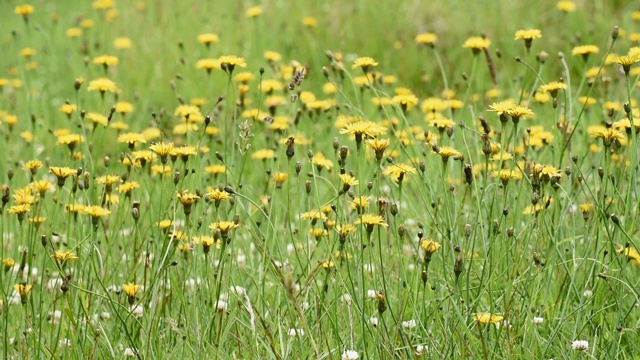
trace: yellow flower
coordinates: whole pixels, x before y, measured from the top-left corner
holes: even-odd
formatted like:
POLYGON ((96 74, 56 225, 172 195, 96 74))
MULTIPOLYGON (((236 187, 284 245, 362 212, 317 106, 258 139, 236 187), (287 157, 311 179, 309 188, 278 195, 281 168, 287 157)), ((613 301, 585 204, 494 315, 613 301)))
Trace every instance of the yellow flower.
POLYGON ((356 219, 355 224, 364 224, 366 229, 369 233, 373 231, 373 227, 376 225, 384 227, 389 226, 384 222, 384 218, 382 216, 373 214, 363 214, 358 218, 356 219))
POLYGON ((155 153, 161 158, 161 161, 164 165, 167 161, 167 157, 170 155, 174 148, 174 144, 172 143, 163 143, 159 142, 152 145, 151 145, 149 149, 155 153))
POLYGON ((632 65, 640 61, 640 51, 629 55, 621 56, 620 56, 616 59, 616 63, 620 64, 627 75, 629 74, 630 69, 632 65))
POLYGON ((635 248, 628 246, 622 247, 621 245, 621 247, 617 249, 617 253, 620 254, 624 254, 627 258, 629 261, 633 261, 637 264, 640 265, 640 254, 635 248))
POLYGON ((223 239, 225 239, 228 237, 228 233, 232 230, 239 228, 239 225, 234 222, 228 221, 222 221, 210 224, 209 228, 212 230, 219 230, 223 239))
POLYGON ((338 176, 341 181, 343 185, 342 192, 344 192, 348 191, 351 186, 354 186, 359 185, 359 181, 354 177, 348 174, 339 174, 338 176))
POLYGON ((115 83, 111 80, 103 77, 90 81, 87 90, 92 91, 98 90, 103 94, 106 92, 117 92, 118 89, 115 83))
POLYGON ((42 162, 38 160, 28 160, 22 167, 23 171, 28 171, 33 175, 35 175, 39 169, 43 166, 42 162))
POLYGON ((16 205, 12 206, 8 209, 8 213, 17 215, 19 221, 22 222, 26 213, 30 211, 31 211, 31 204, 22 204, 20 205, 16 205))
POLYGON ((263 8, 260 6, 255 6, 248 8, 246 12, 246 16, 251 18, 255 18, 259 16, 263 13, 263 8))
POLYGON ((282 57, 280 53, 273 51, 266 50, 265 52, 264 50, 263 57, 269 62, 276 62, 280 61, 282 57))
POLYGON ((177 192, 176 195, 178 199, 179 199, 183 206, 183 210, 185 215, 190 215, 192 206, 196 203, 199 198, 201 197, 194 193, 190 193, 188 190, 184 190, 181 192, 177 192))
POLYGON ((137 284, 132 284, 134 283, 130 282, 127 284, 123 284, 122 286, 123 290, 128 297, 128 301, 131 305, 135 302, 135 298, 140 289, 141 289, 141 285, 137 284))
POLYGON ((599 49, 597 46, 593 45, 580 45, 582 46, 577 46, 572 49, 572 55, 577 56, 581 56, 586 60, 589 56, 591 54, 597 54, 599 53, 599 49))
POLYGON ((437 43, 438 39, 436 35, 432 33, 422 33, 418 35, 415 38, 416 43, 420 44, 429 45, 433 45, 437 43))
POLYGON ((474 54, 478 54, 481 50, 487 49, 491 44, 491 40, 487 38, 481 37, 470 37, 464 42, 463 47, 466 48, 470 48, 474 54))
POLYGON ((21 304, 26 304, 27 300, 27 296, 30 292, 32 288, 32 284, 19 283, 21 284, 14 284, 14 289, 19 295, 21 299, 21 304))
POLYGON ((390 139, 383 139, 376 138, 368 140, 366 142, 369 147, 374 150, 376 158, 379 162, 381 160, 384 154, 384 151, 389 147, 391 143, 390 139))
POLYGON ((118 136, 117 141, 120 143, 127 143, 129 146, 129 148, 133 149, 137 143, 147 143, 146 139, 143 134, 137 133, 123 133, 118 136))
POLYGON ((562 0, 564 1, 558 1, 556 5, 556 8, 561 11, 566 13, 570 12, 574 12, 576 10, 576 6, 574 2, 572 1, 566 1, 562 0))
POLYGON ((568 87, 568 85, 564 83, 556 81, 554 81, 547 84, 540 86, 540 91, 545 92, 549 92, 554 99, 557 95, 558 90, 566 90, 568 87))
POLYGON ((357 121, 347 124, 344 128, 340 130, 340 134, 353 134, 357 143, 358 144, 362 143, 363 137, 375 137, 383 134, 386 132, 386 128, 376 123, 371 121, 357 121))
POLYGON ((24 48, 20 51, 20 55, 24 58, 28 58, 27 59, 33 56, 37 53, 35 49, 31 48, 24 48))
POLYGON ((50 167, 49 169, 52 174, 57 178, 58 182, 58 186, 63 186, 65 182, 66 178, 77 175, 78 171, 75 169, 70 168, 66 167, 50 167))
POLYGON ((118 192, 126 194, 124 195, 126 196, 130 196, 132 190, 136 189, 140 187, 139 183, 135 181, 128 181, 118 186, 118 192))
POLYGON ((110 67, 108 66, 113 66, 118 65, 119 61, 118 57, 109 55, 102 55, 93 58, 92 62, 97 65, 101 65, 106 68, 110 67))
POLYGON ((414 166, 404 163, 396 163, 398 164, 393 164, 386 167, 383 172, 383 175, 390 177, 393 181, 397 183, 401 183, 404 179, 407 174, 415 174, 416 170, 414 166))
POLYGON ((542 37, 541 31, 538 29, 530 29, 526 30, 520 30, 516 31, 515 36, 515 40, 522 40, 529 41, 542 37))
POLYGON ((221 69, 221 66, 219 61, 215 59, 211 58, 205 58, 197 61, 196 65, 196 69, 202 69, 206 70, 209 74, 213 69, 221 69))
POLYGON ((206 45, 215 44, 219 42, 219 38, 217 34, 213 33, 202 33, 204 34, 199 34, 197 37, 197 41, 201 43, 206 45))
POLYGON ((361 68, 362 68, 363 72, 367 73, 369 69, 378 65, 378 64, 373 58, 369 57, 360 57, 356 59, 352 65, 352 69, 361 68))
POLYGON ((220 64, 221 68, 231 74, 236 66, 243 68, 247 66, 246 62, 244 58, 233 55, 226 55, 218 58, 217 60, 220 64))
POLYGON ((318 22, 316 18, 312 17, 304 17, 302 20, 303 27, 304 26, 310 28, 316 27, 318 22))
POLYGON ((275 151, 271 149, 262 149, 255 151, 251 156, 252 159, 261 160, 265 160, 274 158, 275 154, 275 151))
POLYGON ((113 44, 115 48, 120 49, 127 49, 131 47, 132 46, 132 42, 129 38, 125 37, 119 37, 115 39, 114 38, 113 44))
POLYGON ((592 128, 589 132, 590 136, 597 139, 602 139, 604 147, 609 147, 615 142, 619 143, 620 141, 624 140, 624 136, 622 132, 613 128, 595 127, 597 128, 592 128))
POLYGON ((423 239, 421 243, 421 247, 425 250, 426 254, 430 255, 437 251, 441 246, 441 244, 435 241, 427 239, 423 239))
POLYGON ((216 207, 219 206, 220 202, 223 201, 230 199, 230 194, 223 190, 215 189, 209 190, 206 194, 210 201, 214 201, 216 207))
POLYGON ((205 172, 208 174, 217 175, 226 173, 226 166, 224 165, 210 165, 205 167, 205 172))
POLYGON ((494 324, 498 323, 504 319, 504 317, 503 316, 489 313, 481 313, 474 315, 474 320, 482 324, 486 324, 490 323, 494 324))
POLYGON ((133 112, 134 108, 132 104, 128 102, 124 101, 119 101, 113 106, 115 106, 115 110, 117 113, 124 114, 133 112))
POLYGON ((517 124, 521 118, 525 119, 534 115, 533 111, 527 107, 525 106, 516 105, 507 111, 507 114, 511 117, 513 124, 517 124))
POLYGON ((70 38, 74 38, 79 37, 82 35, 83 31, 81 28, 75 27, 73 27, 66 30, 66 36, 70 38))
POLYGON ((283 172, 275 172, 272 176, 274 180, 276 183, 276 188, 281 188, 283 184, 287 179, 288 178, 288 174, 283 172))
POLYGON ((15 14, 20 15, 21 15, 26 18, 28 15, 32 14, 35 10, 33 6, 29 4, 25 4, 23 5, 19 5, 15 7, 14 12, 15 14))
POLYGON ((439 148, 438 154, 442 157, 442 160, 445 164, 451 156, 455 159, 453 160, 458 160, 463 158, 463 154, 454 148, 450 146, 444 146, 439 148))
POLYGON ((500 169, 502 170, 497 170, 492 172, 491 174, 492 176, 500 179, 502 183, 502 184, 506 186, 509 180, 512 179, 517 180, 522 179, 522 174, 519 170, 505 169, 500 169))
POLYGON ((86 206, 81 209, 80 212, 87 215, 91 216, 93 225, 97 225, 101 217, 109 215, 111 213, 110 210, 100 207, 102 206, 93 205, 91 206, 86 206))
POLYGON ((53 257, 60 262, 64 264, 66 261, 73 260, 77 260, 78 256, 74 253, 70 251, 60 250, 55 250, 53 257))

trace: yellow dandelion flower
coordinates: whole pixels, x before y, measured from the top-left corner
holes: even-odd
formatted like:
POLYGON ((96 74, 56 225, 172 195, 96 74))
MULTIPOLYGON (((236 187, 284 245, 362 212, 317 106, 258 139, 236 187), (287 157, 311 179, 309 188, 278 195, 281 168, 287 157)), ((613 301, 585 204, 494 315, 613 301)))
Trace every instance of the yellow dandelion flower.
POLYGON ((500 322, 504 319, 504 317, 500 315, 488 313, 480 313, 473 316, 474 320, 482 324, 490 324, 488 323, 496 324, 500 322))
POLYGON ((433 45, 437 43, 438 39, 436 35, 432 33, 420 33, 422 34, 418 34, 415 38, 415 42, 419 44, 426 45, 433 45))

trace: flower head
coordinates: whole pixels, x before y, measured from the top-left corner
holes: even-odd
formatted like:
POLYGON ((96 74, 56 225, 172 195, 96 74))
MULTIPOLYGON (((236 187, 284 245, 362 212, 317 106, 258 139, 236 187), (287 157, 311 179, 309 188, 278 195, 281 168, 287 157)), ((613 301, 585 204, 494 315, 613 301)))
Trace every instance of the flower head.
POLYGON ((212 44, 215 44, 219 42, 219 38, 217 34, 213 33, 202 33, 204 34, 199 34, 197 37, 197 41, 208 46, 212 44))
POLYGON ((105 77, 93 80, 89 82, 89 86, 87 88, 88 91, 93 91, 98 90, 103 96, 105 92, 117 92, 118 89, 115 83, 111 80, 105 77))
POLYGON ((50 172, 57 178, 58 182, 58 186, 64 186, 65 181, 68 177, 72 176, 76 176, 78 174, 78 170, 67 167, 50 167, 50 172))
POLYGON ((127 283, 129 284, 123 284, 122 287, 123 290, 128 297, 128 301, 131 306, 135 301, 136 296, 140 289, 141 289, 141 285, 132 283, 132 282, 127 283))
POLYGON ((599 53, 599 49, 597 46, 593 45, 580 45, 582 46, 577 46, 572 49, 572 55, 577 56, 582 56, 585 60, 588 59, 589 55, 593 54, 597 54, 599 53))
POLYGON ((217 60, 220 64, 221 68, 230 74, 231 74, 236 66, 243 68, 247 66, 246 62, 244 58, 233 55, 226 55, 218 58, 217 60))
POLYGON ((401 183, 407 174, 414 174, 418 171, 413 166, 405 163, 398 163, 387 166, 384 170, 382 174, 390 178, 397 183, 401 183))
POLYGON ((573 350, 582 351, 588 351, 589 347, 589 345, 588 341, 584 340, 576 340, 572 342, 572 346, 571 344, 573 350))
POLYGON ((108 215, 111 213, 110 210, 104 208, 100 206, 94 205, 90 206, 87 206, 83 207, 80 211, 84 214, 91 216, 93 225, 96 227, 100 218, 108 215))
POLYGON ((515 36, 515 40, 524 40, 526 48, 529 49, 533 40, 542 37, 541 31, 538 29, 530 29, 526 30, 520 30, 516 31, 515 36))
POLYGON ((481 37, 470 37, 464 42, 463 47, 465 48, 469 48, 472 50, 473 54, 477 54, 481 51, 488 48, 491 44, 491 40, 487 38, 481 37))
POLYGON ((26 304, 27 300, 27 296, 30 292, 32 288, 32 284, 19 283, 21 284, 14 284, 14 290, 19 294, 21 301, 22 304, 26 304))
POLYGON ((473 316, 474 320, 482 324, 487 324, 489 323, 496 324, 503 320, 504 318, 503 316, 489 313, 480 313, 473 316))
POLYGON ((540 91, 546 92, 550 93, 552 97, 556 97, 559 90, 566 90, 568 87, 568 85, 564 83, 556 81, 554 81, 547 84, 540 86, 540 91))
POLYGON ((415 38, 416 43, 426 45, 431 45, 431 46, 435 45, 438 41, 438 39, 436 35, 432 33, 422 33, 418 35, 415 38))
POLYGON ((388 226, 383 217, 379 215, 371 214, 362 214, 357 220, 356 218, 355 224, 361 224, 365 225, 366 230, 370 233, 373 231, 373 227, 376 225, 384 227, 388 226))
POLYGON ((378 61, 377 63, 373 58, 369 57, 360 57, 356 59, 352 65, 352 69, 361 68, 362 68, 363 72, 367 73, 369 69, 378 65, 378 61))

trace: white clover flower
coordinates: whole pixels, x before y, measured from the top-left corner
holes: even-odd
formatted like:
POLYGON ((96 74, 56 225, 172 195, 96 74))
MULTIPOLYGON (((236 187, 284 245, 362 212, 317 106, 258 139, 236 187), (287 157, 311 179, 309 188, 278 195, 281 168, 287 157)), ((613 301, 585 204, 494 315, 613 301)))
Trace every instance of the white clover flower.
POLYGON ((402 327, 406 329, 410 329, 416 327, 417 322, 413 319, 405 321, 402 322, 402 327))
POLYGON ((377 291, 372 289, 369 289, 367 292, 367 294, 368 298, 372 300, 376 299, 377 295, 377 291))
POLYGON ((228 308, 228 304, 226 301, 222 300, 218 300, 216 303, 216 307, 218 311, 222 312, 227 310, 228 308))
POLYGON ((377 317, 371 317, 369 320, 370 325, 375 328, 377 328, 377 327, 379 323, 379 321, 377 317))
POLYGON ((544 322, 544 318, 540 317, 533 317, 532 322, 534 324, 542 324, 544 322))
POLYGON ((126 348, 123 353, 124 356, 127 357, 136 357, 135 350, 131 348, 126 348))
POLYGON ((303 337, 305 333, 304 330, 305 329, 297 328, 299 329, 292 328, 290 330, 289 328, 288 335, 291 337, 303 337))
POLYGON ((428 346, 426 345, 417 345, 416 347, 415 354, 416 356, 420 356, 425 354, 428 350, 428 346))
POLYGON ((142 306, 140 305, 133 305, 130 307, 130 311, 133 317, 137 318, 141 318, 144 314, 144 310, 142 306))
POLYGON ((593 294, 592 290, 588 289, 583 292, 583 296, 587 298, 590 298, 593 294))
POLYGON ((345 350, 342 355, 341 359, 344 360, 355 360, 359 358, 359 355, 357 351, 353 350, 345 350))
POLYGON ((50 311, 48 314, 48 322, 51 324, 58 324, 60 321, 62 314, 60 310, 53 310, 55 311, 50 311))
POLYGON ((573 350, 584 351, 588 351, 589 347, 589 345, 588 341, 584 340, 574 340, 571 346, 573 350))

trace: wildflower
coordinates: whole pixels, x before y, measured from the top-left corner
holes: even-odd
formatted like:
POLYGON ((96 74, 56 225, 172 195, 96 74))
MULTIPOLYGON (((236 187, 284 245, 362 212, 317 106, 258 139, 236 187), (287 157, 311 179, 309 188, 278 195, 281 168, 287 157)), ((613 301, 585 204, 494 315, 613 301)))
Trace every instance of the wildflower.
POLYGON ((124 133, 119 135, 117 139, 118 143, 127 143, 130 149, 133 150, 133 149, 137 143, 146 143, 147 141, 143 134, 139 133, 134 133, 130 132, 128 133, 124 133))
POLYGON ((556 8, 561 11, 566 13, 573 12, 576 10, 576 6, 574 2, 572 1, 568 1, 562 0, 564 1, 558 1, 556 4, 556 8))
POLYGON ((227 56, 222 56, 217 59, 220 64, 221 68, 227 72, 231 76, 235 67, 237 66, 243 68, 247 66, 244 58, 231 55, 225 55, 227 56))
POLYGON ((85 140, 84 136, 77 134, 67 134, 59 136, 58 135, 57 144, 62 145, 67 145, 68 148, 72 151, 73 151, 77 144, 84 142, 85 140))
POLYGON ((588 59, 589 55, 593 54, 597 54, 599 53, 599 49, 597 46, 593 45, 580 45, 582 46, 577 46, 572 49, 572 55, 577 56, 582 56, 585 61, 588 59))
POLYGON ((415 38, 416 43, 420 44, 433 46, 437 43, 438 39, 436 35, 432 33, 422 33, 418 35, 415 38))
POLYGON ((42 166, 43 165, 41 161, 37 160, 28 160, 22 167, 23 171, 28 171, 32 174, 30 175, 35 175, 37 172, 42 166))
POLYGON ((92 61, 94 65, 102 65, 106 71, 110 66, 114 66, 118 65, 119 61, 118 57, 110 55, 102 55, 100 56, 94 57, 92 61))
POLYGON ((533 317, 532 322, 532 323, 536 325, 541 324, 544 322, 544 318, 540 317, 533 317))
POLYGON ((463 47, 466 48, 470 48, 472 51, 474 55, 476 55, 481 51, 488 48, 491 44, 491 40, 487 38, 481 37, 470 37, 464 42, 463 47))
POLYGON ((455 160, 461 160, 463 157, 462 153, 450 146, 443 146, 438 149, 438 153, 442 158, 443 163, 447 163, 449 158, 451 157, 455 160))
POLYGON ((508 120, 507 117, 509 115, 509 111, 514 108, 516 106, 513 100, 505 100, 505 101, 494 103, 493 104, 489 106, 489 111, 491 111, 495 112, 499 115, 500 119, 501 122, 504 123, 508 120))
POLYGON ((492 176, 500 179, 504 187, 505 187, 510 179, 518 180, 522 179, 522 173, 519 171, 511 169, 499 169, 501 170, 494 171, 492 172, 492 176))
POLYGON ((80 211, 84 214, 91 216, 93 225, 96 226, 101 217, 109 215, 111 213, 110 210, 104 208, 100 206, 94 205, 92 206, 87 206, 83 207, 80 211))
POLYGON ((401 183, 407 174, 414 174, 418 171, 414 167, 408 164, 402 163, 396 163, 398 164, 393 164, 386 167, 383 172, 383 175, 390 177, 393 181, 397 183, 401 183))
POLYGON ((31 48, 23 48, 20 52, 20 54, 22 57, 27 59, 33 56, 37 53, 35 49, 31 48))
POLYGON ((418 344, 420 345, 416 345, 415 355, 417 356, 421 356, 428 351, 428 346, 426 345, 418 344))
POLYGON ((31 211, 31 204, 23 204, 19 205, 16 205, 12 206, 8 209, 8 213, 17 215, 19 222, 22 222, 26 213, 30 211, 31 211))
POLYGON ((437 251, 441 246, 441 244, 435 241, 427 239, 423 240, 422 240, 421 244, 422 249, 424 249, 426 254, 431 255, 437 251))
POLYGON ((226 221, 222 221, 210 224, 209 228, 212 230, 219 230, 221 235, 222 239, 228 239, 229 232, 232 230, 239 228, 239 225, 234 222, 226 221))
POLYGON ((69 38, 74 38, 79 37, 82 35, 83 31, 81 28, 76 27, 72 27, 66 30, 66 36, 69 38))
POLYGON ((113 44, 115 48, 120 49, 127 49, 131 47, 132 46, 132 42, 129 38, 125 37, 119 37, 115 39, 114 38, 113 44))
POLYGON ((215 59, 211 58, 203 58, 205 59, 201 59, 196 62, 196 69, 203 69, 207 71, 210 74, 212 70, 217 69, 221 69, 221 66, 219 61, 215 59))
POLYGON ((415 319, 411 319, 411 320, 404 321, 403 320, 401 324, 403 328, 408 329, 410 329, 416 327, 417 323, 415 319))
POLYGON ((369 204, 370 197, 368 196, 359 196, 361 197, 356 197, 350 204, 351 208, 357 212, 359 214, 364 213, 364 211, 368 208, 369 204))
POLYGON ((218 207, 222 201, 228 200, 230 198, 230 194, 223 190, 216 189, 212 189, 214 190, 211 190, 206 194, 210 201, 214 201, 215 206, 218 207))
POLYGON ((615 251, 619 254, 624 254, 627 258, 629 261, 633 261, 637 264, 640 265, 640 253, 634 248, 627 244, 628 245, 623 247, 621 246, 615 251))
POLYGON ((69 168, 67 167, 57 167, 53 166, 49 168, 49 170, 57 179, 58 177, 58 186, 62 187, 64 184, 65 180, 70 176, 74 176, 78 174, 78 170, 69 168))
POLYGON ((340 130, 340 134, 354 134, 357 145, 359 146, 363 139, 363 137, 375 137, 382 134, 386 132, 386 128, 374 122, 370 121, 356 121, 346 125, 343 129, 340 130))
POLYGON ((19 5, 15 7, 14 12, 15 14, 20 15, 22 16, 25 23, 29 22, 28 21, 29 15, 31 15, 35 10, 33 6, 29 4, 22 4, 24 5, 19 5))
POLYGON ((121 177, 114 175, 104 175, 106 176, 101 176, 96 178, 95 182, 96 184, 105 185, 105 191, 106 193, 110 193, 114 184, 119 183, 122 181, 121 177))
POLYGON ((640 52, 639 52, 632 54, 623 56, 619 56, 616 60, 616 63, 620 64, 622 67, 626 75, 628 76, 632 65, 640 61, 640 52))
POLYGON ((311 160, 312 162, 316 167, 319 172, 324 168, 326 168, 330 172, 333 166, 333 162, 325 157, 323 153, 319 152, 314 154, 311 160))
POLYGON ((374 225, 385 227, 389 226, 384 222, 384 218, 382 216, 373 214, 361 214, 359 218, 355 220, 355 224, 364 224, 366 229, 368 233, 372 233, 374 225))
POLYGON ((623 139, 624 141, 624 136, 622 132, 613 128, 604 128, 598 127, 589 131, 591 137, 598 139, 602 139, 604 147, 610 147, 614 143, 619 144, 623 139))
POLYGON ((282 58, 281 54, 277 52, 266 50, 268 51, 264 51, 263 56, 268 62, 272 63, 280 61, 282 58))
POLYGON ((345 350, 342 355, 341 358, 341 360, 357 360, 359 357, 359 355, 357 351, 353 350, 345 350))
POLYGON ((384 154, 384 152, 390 145, 390 139, 381 139, 375 138, 366 141, 367 145, 373 149, 375 153, 376 158, 379 162, 381 160, 384 154))
POLYGON ((246 12, 246 16, 250 18, 256 18, 262 14, 263 12, 263 8, 260 6, 255 6, 248 8, 246 12))
POLYGON ((276 184, 276 188, 281 189, 283 184, 288 178, 288 173, 282 172, 275 172, 272 176, 272 177, 276 184))
POLYGON ((201 197, 196 194, 192 193, 191 193, 187 190, 185 190, 181 192, 177 192, 177 197, 180 201, 182 203, 183 207, 184 214, 188 216, 191 212, 192 205, 193 206, 197 201, 201 197))
POLYGON ((354 186, 359 185, 359 181, 354 177, 348 174, 339 174, 338 176, 341 181, 343 185, 342 190, 343 193, 345 193, 349 190, 351 186, 354 186))
POLYGON ((92 91, 98 90, 103 96, 105 92, 117 92, 118 89, 115 83, 111 80, 103 77, 90 81, 87 90, 92 91))
POLYGON ((516 124, 519 122, 520 118, 527 118, 533 116, 534 114, 532 110, 525 106, 516 105, 508 110, 507 113, 511 118, 513 123, 516 124))
POLYGON ((168 156, 170 155, 174 148, 174 144, 172 143, 156 143, 152 145, 151 145, 149 149, 155 153, 159 156, 160 156, 161 162, 162 164, 166 164, 168 156))
POLYGON ((122 286, 123 290, 128 297, 128 301, 131 306, 135 302, 137 293, 138 293, 141 288, 141 285, 132 283, 132 282, 127 283, 129 284, 123 284, 122 286))
POLYGON ((535 39, 542 37, 541 31, 538 29, 530 29, 526 30, 520 30, 516 31, 515 36, 515 40, 524 40, 526 49, 529 50, 531 46, 532 41, 535 39))
POLYGON ((219 38, 217 34, 213 33, 202 33, 204 34, 199 34, 197 37, 197 41, 207 46, 208 48, 211 44, 215 44, 219 42, 219 38))
POLYGON ((77 111, 77 105, 75 104, 65 103, 60 106, 59 111, 66 114, 69 118, 73 112, 77 111))
POLYGON ((568 88, 567 84, 561 82, 553 81, 540 87, 540 91, 546 92, 550 93, 553 98, 555 98, 556 97, 559 90, 565 90, 568 88))
POLYGON ((504 318, 503 316, 489 313, 480 313, 473 316, 474 320, 482 324, 487 324, 489 323, 496 324, 503 320, 504 318))
POLYGON ((27 296, 30 292, 32 288, 32 284, 19 283, 21 284, 14 284, 14 290, 19 294, 21 303, 26 305, 27 300, 27 296))
POLYGON ((78 259, 78 256, 74 253, 70 251, 60 250, 55 250, 53 257, 59 262, 61 267, 63 267, 67 261, 76 260, 78 259))
POLYGON ((584 340, 576 340, 572 342, 572 346, 571 344, 573 350, 584 351, 588 351, 589 347, 589 345, 588 341, 584 340))
POLYGON ((352 65, 352 69, 361 68, 365 74, 368 73, 369 69, 378 65, 378 64, 373 58, 369 57, 360 57, 356 59, 352 65))

